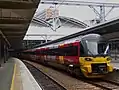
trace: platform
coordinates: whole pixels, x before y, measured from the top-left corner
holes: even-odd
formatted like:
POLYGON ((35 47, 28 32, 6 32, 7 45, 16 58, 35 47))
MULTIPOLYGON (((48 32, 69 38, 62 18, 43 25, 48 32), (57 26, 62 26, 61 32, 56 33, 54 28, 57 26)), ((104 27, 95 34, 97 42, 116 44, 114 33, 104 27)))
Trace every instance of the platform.
POLYGON ((119 70, 119 62, 113 62, 110 64, 112 64, 115 70, 119 70))
POLYGON ((7 63, 3 64, 2 63, 2 67, 0 67, 0 90, 10 90, 12 79, 14 67, 14 61, 12 60, 8 60, 7 63))
POLYGON ((0 90, 42 90, 41 88, 36 81, 27 68, 24 64, 23 62, 16 58, 11 58, 3 65, 2 66, 0 69, 0 90))
POLYGON ((119 70, 119 59, 115 60, 116 59, 112 59, 111 63, 113 66, 115 70, 119 70))

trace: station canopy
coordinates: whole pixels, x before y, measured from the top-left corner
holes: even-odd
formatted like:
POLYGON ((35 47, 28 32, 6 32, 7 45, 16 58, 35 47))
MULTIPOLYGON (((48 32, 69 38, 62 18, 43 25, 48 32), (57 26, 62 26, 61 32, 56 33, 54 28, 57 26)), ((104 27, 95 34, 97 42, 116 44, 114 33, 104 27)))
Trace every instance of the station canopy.
POLYGON ((22 41, 25 34, 28 28, 30 22, 39 4, 40 0, 0 0, 0 33, 8 44, 9 44, 10 47, 16 49, 21 47, 22 46, 21 43, 22 45, 21 41, 22 41))

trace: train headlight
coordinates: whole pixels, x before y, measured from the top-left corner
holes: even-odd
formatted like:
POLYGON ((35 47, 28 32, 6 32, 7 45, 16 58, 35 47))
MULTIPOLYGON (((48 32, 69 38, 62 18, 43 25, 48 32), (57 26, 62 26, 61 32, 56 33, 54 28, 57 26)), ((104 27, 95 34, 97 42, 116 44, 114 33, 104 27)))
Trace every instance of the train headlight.
POLYGON ((92 61, 92 59, 90 58, 85 58, 86 61, 92 61))
POLYGON ((107 60, 108 61, 112 60, 111 57, 108 57, 107 60))

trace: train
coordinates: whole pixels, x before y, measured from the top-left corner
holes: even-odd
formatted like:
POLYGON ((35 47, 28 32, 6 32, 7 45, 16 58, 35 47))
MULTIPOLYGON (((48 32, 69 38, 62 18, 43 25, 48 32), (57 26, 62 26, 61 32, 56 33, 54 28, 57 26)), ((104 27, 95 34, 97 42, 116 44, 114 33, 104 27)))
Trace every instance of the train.
POLYGON ((72 38, 67 40, 61 41, 54 43, 46 45, 31 49, 27 50, 24 50, 22 53, 22 57, 25 59, 39 62, 39 63, 52 66, 58 68, 63 69, 71 74, 73 74, 77 76, 82 76, 88 78, 100 78, 104 77, 108 74, 112 72, 113 72, 113 67, 110 62, 111 62, 111 58, 109 54, 109 46, 108 44, 103 47, 103 50, 100 46, 99 48, 99 43, 101 39, 100 40, 101 36, 98 34, 88 34, 86 35, 81 36, 74 38, 72 38))

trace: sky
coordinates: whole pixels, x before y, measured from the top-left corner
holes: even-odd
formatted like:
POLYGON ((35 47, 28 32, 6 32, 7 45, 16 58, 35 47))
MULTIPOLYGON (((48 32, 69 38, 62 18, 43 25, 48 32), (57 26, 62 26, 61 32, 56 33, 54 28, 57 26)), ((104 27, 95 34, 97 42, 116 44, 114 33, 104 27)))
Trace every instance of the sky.
MULTIPOLYGON (((61 6, 58 6, 60 16, 65 16, 77 19, 78 20, 85 22, 85 21, 95 19, 96 17, 96 15, 92 9, 87 6, 73 6, 69 5, 71 6, 63 5, 59 5, 61 6)), ((65 34, 63 35, 67 34, 67 31, 64 32, 64 31, 60 29, 62 31, 60 32, 61 31, 54 32, 50 29, 49 28, 43 29, 45 28, 41 28, 37 26, 30 26, 27 32, 27 34, 39 34, 37 33, 42 34, 50 34, 48 33, 52 34, 51 33, 55 34, 59 33, 60 34, 65 34)), ((111 12, 106 18, 106 20, 108 20, 112 19, 116 17, 119 17, 119 8, 114 8, 111 12)), ((37 13, 41 12, 41 11, 50 7, 50 6, 54 6, 53 5, 43 4, 39 4, 39 6, 36 12, 37 13)), ((90 0, 91 3, 91 1, 94 2, 108 2, 115 3, 119 3, 119 0, 90 0)), ((41 39, 41 37, 26 37, 28 38, 23 38, 26 39, 41 39)), ((110 9, 111 8, 106 8, 106 14, 110 9)), ((90 1, 88 0, 82 0, 84 1, 90 1)), ((69 34, 74 32, 71 32, 73 31, 69 32, 69 34)), ((99 8, 95 8, 98 10, 99 10, 99 8)), ((81 0, 77 0, 80 1, 81 1, 81 0)))
MULTIPOLYGON (((87 6, 73 6, 69 5, 71 6, 64 5, 60 5, 59 7, 58 5, 59 9, 60 15, 63 16, 71 17, 82 21, 93 19, 97 16, 96 15, 92 9, 87 6)), ((118 12, 119 8, 114 8, 116 9, 111 10, 113 11, 105 18, 109 19, 119 16, 119 10, 118 12)), ((39 4, 39 6, 37 10, 37 12, 39 12, 45 9, 45 8, 49 8, 49 7, 54 5, 43 4, 39 4)), ((91 1, 94 2, 110 2, 113 3, 111 2, 115 3, 119 3, 119 0, 90 0, 91 3, 91 1)), ((106 12, 108 12, 110 8, 106 8, 106 12)), ((90 1, 88 0, 82 0, 84 1, 90 1)), ((80 1, 81 1, 81 0, 77 0, 80 1)), ((76 0, 72 0, 74 1, 76 0)), ((98 11, 98 8, 97 9, 98 11)))

